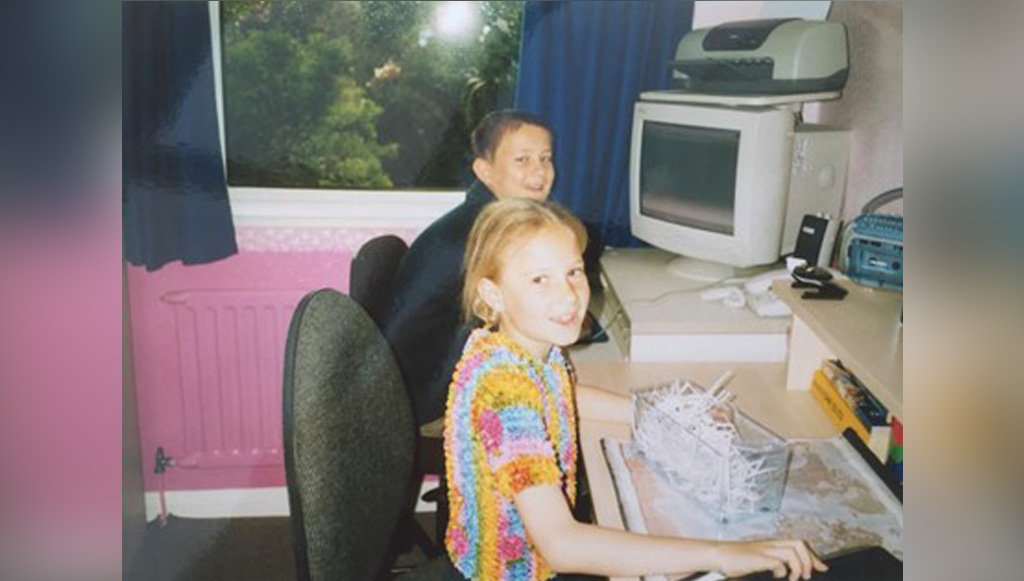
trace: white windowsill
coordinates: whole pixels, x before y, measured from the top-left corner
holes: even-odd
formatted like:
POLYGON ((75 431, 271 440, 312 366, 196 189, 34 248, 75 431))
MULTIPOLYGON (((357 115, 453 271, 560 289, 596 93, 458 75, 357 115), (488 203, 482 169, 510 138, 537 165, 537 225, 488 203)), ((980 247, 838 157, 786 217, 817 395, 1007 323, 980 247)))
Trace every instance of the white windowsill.
POLYGON ((466 194, 462 191, 377 191, 251 188, 229 187, 229 194, 235 227, 371 228, 422 229, 462 201, 466 194))

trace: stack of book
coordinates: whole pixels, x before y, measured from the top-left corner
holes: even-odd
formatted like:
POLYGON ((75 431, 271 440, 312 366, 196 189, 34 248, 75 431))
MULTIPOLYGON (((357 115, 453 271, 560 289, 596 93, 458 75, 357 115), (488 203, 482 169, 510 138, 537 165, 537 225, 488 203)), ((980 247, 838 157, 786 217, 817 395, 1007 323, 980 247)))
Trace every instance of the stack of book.
POLYGON ((883 464, 889 457, 892 435, 892 416, 884 405, 849 371, 837 360, 824 360, 821 367, 814 373, 810 387, 811 392, 836 427, 841 431, 851 427, 883 464))

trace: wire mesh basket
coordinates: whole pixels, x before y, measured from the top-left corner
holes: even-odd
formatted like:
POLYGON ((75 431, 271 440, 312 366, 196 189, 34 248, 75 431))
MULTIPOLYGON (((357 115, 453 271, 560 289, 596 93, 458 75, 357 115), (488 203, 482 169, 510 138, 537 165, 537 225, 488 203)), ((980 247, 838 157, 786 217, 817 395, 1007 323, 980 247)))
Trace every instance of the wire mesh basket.
POLYGON ((777 512, 781 503, 790 453, 786 441, 727 403, 724 397, 709 392, 693 383, 678 381, 634 392, 634 440, 642 455, 666 481, 695 500, 720 522, 734 522, 760 514, 777 512))

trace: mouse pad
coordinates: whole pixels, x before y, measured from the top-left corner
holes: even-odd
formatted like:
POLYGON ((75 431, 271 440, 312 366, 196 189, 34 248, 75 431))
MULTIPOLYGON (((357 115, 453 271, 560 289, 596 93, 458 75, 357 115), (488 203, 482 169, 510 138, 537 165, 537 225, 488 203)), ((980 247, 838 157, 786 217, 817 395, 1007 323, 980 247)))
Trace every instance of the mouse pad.
MULTIPOLYGON (((882 547, 875 547, 860 548, 834 555, 823 560, 830 569, 825 572, 816 572, 811 576, 812 581, 861 581, 865 580, 880 581, 902 581, 903 575, 903 563, 882 547)), ((761 572, 738 578, 746 581, 776 581, 771 572, 761 572)))

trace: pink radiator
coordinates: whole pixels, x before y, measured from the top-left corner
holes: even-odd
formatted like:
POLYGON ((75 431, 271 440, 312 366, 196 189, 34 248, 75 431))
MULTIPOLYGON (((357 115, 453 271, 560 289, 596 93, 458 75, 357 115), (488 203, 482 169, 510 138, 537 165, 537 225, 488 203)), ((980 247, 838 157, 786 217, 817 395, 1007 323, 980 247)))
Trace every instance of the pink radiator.
POLYGON ((247 466, 283 465, 281 426, 281 387, 283 351, 291 315, 303 293, 298 291, 246 290, 171 291, 160 299, 173 308, 180 372, 183 448, 175 454, 178 468, 221 468, 247 466))
POLYGON ((212 264, 186 267, 171 263, 154 272, 130 267, 128 276, 142 449, 147 491, 158 490, 161 481, 154 475, 156 451, 161 447, 175 464, 165 472, 163 482, 168 490, 186 490, 283 486, 285 482, 282 453, 281 387, 284 347, 291 314, 304 293, 325 287, 347 290, 350 251, 322 252, 246 252, 212 264))

